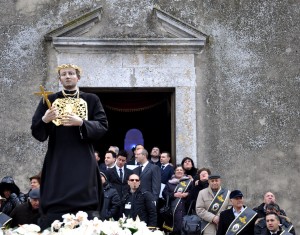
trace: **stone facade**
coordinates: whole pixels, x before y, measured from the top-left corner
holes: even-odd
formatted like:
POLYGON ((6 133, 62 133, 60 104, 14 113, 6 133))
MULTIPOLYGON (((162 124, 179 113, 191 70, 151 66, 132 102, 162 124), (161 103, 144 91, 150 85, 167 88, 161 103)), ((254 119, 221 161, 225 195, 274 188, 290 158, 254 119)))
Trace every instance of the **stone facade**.
POLYGON ((38 142, 31 137, 30 128, 31 118, 39 99, 32 95, 37 89, 39 84, 45 85, 49 90, 59 90, 53 69, 56 65, 67 60, 81 65, 86 73, 81 86, 115 87, 115 83, 108 78, 113 73, 120 87, 174 87, 176 95, 176 148, 177 162, 181 159, 182 151, 193 157, 199 167, 206 166, 223 176, 225 185, 231 189, 242 189, 250 207, 260 204, 265 191, 273 191, 276 195, 279 203, 298 228, 300 219, 298 213, 300 202, 297 196, 300 192, 298 180, 300 167, 299 108, 300 104, 299 93, 300 77, 299 64, 300 7, 298 1, 260 0, 245 1, 149 0, 71 0, 54 1, 50 0, 22 0, 10 1, 0 0, 1 23, 0 28, 1 50, 0 54, 1 112, 1 158, 0 167, 1 177, 12 174, 24 192, 28 189, 28 177, 38 172, 41 167, 46 145, 38 142), (83 38, 89 38, 95 46, 90 49, 82 48, 83 38), (92 16, 87 20, 87 14, 101 8, 97 17, 92 16), (102 70, 88 70, 98 63, 102 64, 102 70), (75 38, 73 42, 80 43, 69 47, 71 37, 75 38), (117 45, 121 46, 122 50, 112 50, 117 45), (126 40, 133 44, 125 45, 126 40), (102 52, 96 49, 100 45, 102 52))

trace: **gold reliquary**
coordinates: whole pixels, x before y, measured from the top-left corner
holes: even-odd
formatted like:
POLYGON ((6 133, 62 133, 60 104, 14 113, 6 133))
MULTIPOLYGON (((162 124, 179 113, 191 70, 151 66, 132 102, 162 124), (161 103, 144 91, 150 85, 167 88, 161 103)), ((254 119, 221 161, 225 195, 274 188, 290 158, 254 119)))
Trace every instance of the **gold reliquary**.
POLYGON ((61 120, 65 115, 71 114, 75 114, 77 115, 84 120, 88 120, 88 117, 87 102, 80 98, 61 98, 55 100, 52 105, 57 109, 59 114, 58 118, 52 121, 56 126, 62 125, 61 120))

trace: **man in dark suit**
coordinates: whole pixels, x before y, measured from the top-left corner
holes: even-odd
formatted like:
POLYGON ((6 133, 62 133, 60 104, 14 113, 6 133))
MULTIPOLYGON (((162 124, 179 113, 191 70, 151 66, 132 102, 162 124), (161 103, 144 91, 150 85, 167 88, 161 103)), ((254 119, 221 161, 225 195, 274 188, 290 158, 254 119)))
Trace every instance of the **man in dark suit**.
POLYGON ((291 233, 287 231, 283 232, 282 230, 279 216, 275 212, 271 212, 267 214, 265 218, 266 222, 267 230, 262 234, 265 235, 278 235, 282 234, 287 235, 292 235, 291 233))
POLYGON ((233 190, 230 194, 230 200, 232 204, 232 208, 225 210, 221 212, 217 231, 217 235, 224 235, 230 232, 230 234, 249 235, 254 235, 254 224, 257 216, 256 212, 249 208, 244 206, 244 200, 242 192, 239 190, 233 190))
POLYGON ((162 152, 160 157, 161 169, 161 182, 162 184, 166 184, 171 178, 174 174, 174 170, 173 166, 169 163, 171 158, 171 156, 169 152, 162 152))
POLYGON ((120 150, 117 156, 116 163, 116 165, 112 168, 108 169, 106 173, 107 178, 110 184, 117 190, 120 196, 121 200, 124 192, 128 191, 129 187, 127 182, 129 177, 133 172, 133 171, 125 167, 126 162, 128 153, 124 150, 120 150))
MULTIPOLYGON (((171 179, 172 175, 174 175, 174 170, 173 166, 169 163, 171 158, 171 156, 169 152, 162 152, 160 156, 161 170, 161 192, 162 192, 165 186, 170 179, 171 179)), ((166 202, 161 193, 159 198, 157 206, 158 212, 164 205, 165 207, 166 202)), ((161 229, 162 228, 164 221, 164 220, 163 216, 159 213, 157 213, 158 219, 158 225, 161 229)))
POLYGON ((139 164, 136 159, 137 158, 136 153, 136 151, 140 149, 144 149, 144 146, 141 144, 137 144, 134 149, 133 152, 134 155, 133 156, 131 160, 127 161, 127 162, 126 166, 130 166, 130 170, 131 168, 133 169, 137 166, 139 165, 139 164), (131 166, 135 166, 135 167, 131 167, 131 166))
MULTIPOLYGON (((288 216, 281 215, 281 210, 278 204, 272 202, 268 204, 266 204, 265 210, 266 214, 272 213, 276 213, 280 220, 281 228, 282 232, 283 230, 295 235, 295 230, 291 222, 290 218, 286 217, 288 216)), ((260 235, 267 234, 267 226, 266 219, 265 217, 263 218, 258 218, 255 223, 254 232, 255 235, 260 235)))
POLYGON ((137 150, 136 151, 136 159, 140 166, 134 169, 133 172, 138 175, 140 176, 141 184, 141 188, 152 193, 156 201, 158 200, 160 192, 161 184, 161 168, 156 165, 149 163, 148 158, 148 153, 146 149, 139 149, 137 150))

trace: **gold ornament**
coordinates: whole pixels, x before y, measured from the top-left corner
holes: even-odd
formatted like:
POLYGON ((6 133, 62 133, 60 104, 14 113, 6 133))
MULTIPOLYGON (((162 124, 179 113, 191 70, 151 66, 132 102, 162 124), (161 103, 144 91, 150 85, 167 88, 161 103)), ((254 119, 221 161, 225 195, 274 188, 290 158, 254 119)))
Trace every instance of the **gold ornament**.
POLYGON ((72 98, 69 97, 65 98, 57 99, 53 102, 53 106, 58 110, 58 118, 52 121, 56 126, 62 125, 61 119, 66 115, 71 114, 75 114, 84 120, 88 120, 88 114, 87 105, 86 101, 80 98, 72 98))
POLYGON ((40 92, 33 93, 36 95, 44 97, 43 98, 43 102, 45 102, 46 101, 48 108, 51 109, 51 103, 48 98, 49 93, 50 94, 53 94, 53 92, 45 91, 44 87, 41 85, 40 86, 40 92))

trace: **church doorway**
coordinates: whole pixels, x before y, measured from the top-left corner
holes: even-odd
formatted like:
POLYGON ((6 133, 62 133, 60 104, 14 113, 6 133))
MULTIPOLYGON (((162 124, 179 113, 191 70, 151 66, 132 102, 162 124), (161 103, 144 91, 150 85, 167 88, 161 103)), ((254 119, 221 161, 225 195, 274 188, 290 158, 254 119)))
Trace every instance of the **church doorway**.
MULTIPOLYGON (((109 129, 106 135, 102 138, 100 142, 94 144, 95 149, 100 152, 102 162, 106 151, 111 146, 117 146, 121 149, 129 149, 125 145, 126 140, 125 138, 128 131, 135 129, 141 132, 142 136, 141 141, 134 144, 143 144, 150 154, 152 147, 157 146, 159 147, 161 151, 169 151, 174 158, 175 156, 175 133, 174 102, 175 90, 173 89, 117 89, 89 88, 81 88, 82 91, 93 93, 99 96, 106 113, 109 124, 109 129)), ((131 157, 132 155, 131 148, 128 152, 131 157)))

